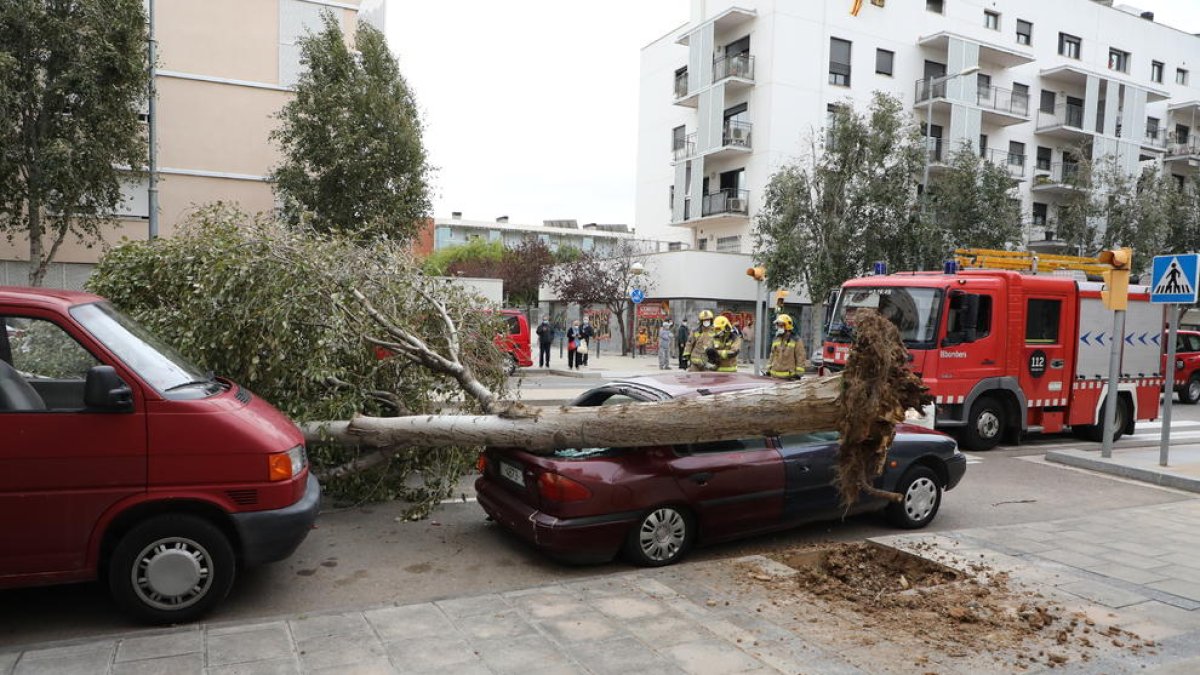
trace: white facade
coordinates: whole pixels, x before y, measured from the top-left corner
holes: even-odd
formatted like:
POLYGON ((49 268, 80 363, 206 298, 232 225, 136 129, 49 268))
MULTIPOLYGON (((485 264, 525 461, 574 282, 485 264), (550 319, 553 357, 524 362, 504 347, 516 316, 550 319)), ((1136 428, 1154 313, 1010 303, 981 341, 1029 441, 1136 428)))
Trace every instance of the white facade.
POLYGON ((1139 11, 1090 0, 867 0, 856 17, 850 14, 852 0, 692 0, 692 21, 642 49, 636 218, 645 236, 686 242, 698 250, 753 251, 752 222, 770 175, 781 166, 815 152, 830 106, 849 101, 863 111, 876 90, 897 95, 922 123, 932 106, 931 172, 939 171, 952 152, 968 142, 987 159, 1006 167, 1014 178, 1031 242, 1052 236, 1057 203, 1069 188, 1062 184, 1082 152, 1112 157, 1130 173, 1149 161, 1178 176, 1197 171, 1200 155, 1196 134, 1200 114, 1200 38, 1141 17, 1139 11), (849 63, 841 59, 849 42, 849 63))
POLYGON ((572 221, 549 221, 544 225, 513 223, 502 217, 494 221, 465 220, 459 217, 433 219, 433 251, 465 244, 477 239, 498 242, 507 247, 515 247, 528 238, 538 238, 552 250, 556 250, 561 246, 570 246, 585 252, 595 252, 602 255, 613 253, 621 241, 635 240, 635 234, 621 226, 612 226, 589 224, 578 226, 572 221))

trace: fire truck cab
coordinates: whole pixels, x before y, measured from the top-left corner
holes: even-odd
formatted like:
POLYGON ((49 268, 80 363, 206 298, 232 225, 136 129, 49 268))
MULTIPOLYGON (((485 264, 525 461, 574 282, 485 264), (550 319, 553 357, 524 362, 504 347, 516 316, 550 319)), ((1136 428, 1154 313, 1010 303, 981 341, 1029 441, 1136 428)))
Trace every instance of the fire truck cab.
POLYGON ((1119 341, 1122 352, 1115 436, 1133 432, 1135 421, 1156 419, 1163 380, 1161 371, 1162 309, 1149 303, 1148 288, 1130 286, 1125 335, 1112 336, 1112 312, 1104 307, 1101 297, 1102 285, 1065 276, 1023 274, 1008 270, 964 270, 947 274, 932 272, 903 273, 860 278, 845 283, 830 320, 823 355, 825 369, 835 371, 845 366, 857 312, 870 309, 880 312, 897 326, 910 353, 914 372, 921 376, 935 398, 935 427, 959 433, 961 445, 970 450, 988 450, 1002 441, 1017 443, 1025 432, 1059 432, 1067 428, 1087 440, 1102 441, 1103 402, 1108 390, 1108 365, 1112 341, 1119 341))

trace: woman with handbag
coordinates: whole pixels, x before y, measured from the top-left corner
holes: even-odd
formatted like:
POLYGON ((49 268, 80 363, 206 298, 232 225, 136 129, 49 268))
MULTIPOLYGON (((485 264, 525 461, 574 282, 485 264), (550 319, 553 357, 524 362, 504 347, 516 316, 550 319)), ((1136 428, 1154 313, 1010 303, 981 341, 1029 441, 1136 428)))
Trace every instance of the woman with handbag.
POLYGON ((567 351, 568 369, 578 369, 580 365, 579 347, 582 341, 580 322, 576 319, 567 331, 567 351))

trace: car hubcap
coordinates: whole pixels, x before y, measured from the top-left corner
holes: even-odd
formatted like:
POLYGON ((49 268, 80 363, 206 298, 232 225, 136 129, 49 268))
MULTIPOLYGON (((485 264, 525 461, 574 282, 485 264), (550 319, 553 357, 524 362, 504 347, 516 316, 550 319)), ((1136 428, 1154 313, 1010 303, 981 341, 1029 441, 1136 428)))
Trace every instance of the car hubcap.
POLYGON ((664 561, 675 557, 680 551, 685 539, 686 529, 686 523, 683 517, 679 512, 672 509, 659 509, 648 515, 644 520, 640 529, 639 541, 642 552, 650 559, 656 561, 664 561))
POLYGON ((921 521, 928 517, 934 507, 937 497, 937 485, 927 477, 920 477, 911 484, 905 494, 905 511, 910 519, 917 522, 921 521))
POLYGON ((208 552, 195 541, 181 538, 167 538, 156 541, 141 551, 131 572, 133 587, 142 602, 154 608, 166 610, 178 610, 195 604, 206 594, 212 584, 212 564, 208 552))
POLYGON ((984 411, 979 417, 977 423, 977 430, 981 438, 990 439, 998 435, 1000 428, 1000 421, 997 415, 991 411, 984 411))

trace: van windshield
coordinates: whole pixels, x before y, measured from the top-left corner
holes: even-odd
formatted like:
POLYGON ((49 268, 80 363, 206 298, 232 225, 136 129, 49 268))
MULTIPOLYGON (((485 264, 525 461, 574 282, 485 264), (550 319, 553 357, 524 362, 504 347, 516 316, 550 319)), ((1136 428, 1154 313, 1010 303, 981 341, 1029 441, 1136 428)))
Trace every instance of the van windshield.
POLYGON ((853 332, 857 313, 868 309, 877 311, 896 325, 906 346, 914 348, 930 348, 935 342, 942 296, 942 289, 916 287, 852 287, 844 288, 830 322, 829 339, 834 342, 850 342, 853 338, 853 332))
POLYGON ((205 386, 212 382, 212 377, 188 361, 170 346, 107 303, 94 303, 72 307, 69 312, 88 332, 111 351, 144 380, 160 393, 190 385, 205 386))

